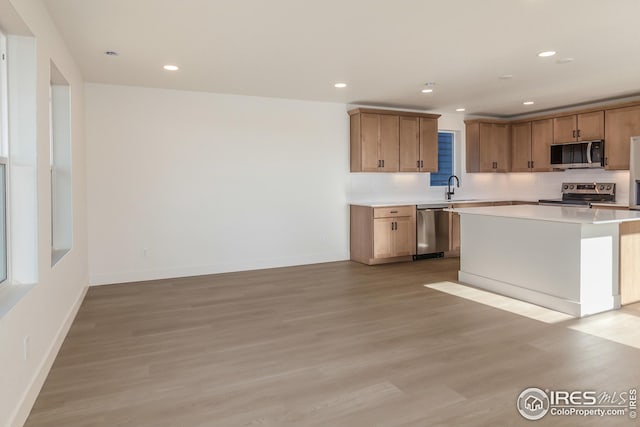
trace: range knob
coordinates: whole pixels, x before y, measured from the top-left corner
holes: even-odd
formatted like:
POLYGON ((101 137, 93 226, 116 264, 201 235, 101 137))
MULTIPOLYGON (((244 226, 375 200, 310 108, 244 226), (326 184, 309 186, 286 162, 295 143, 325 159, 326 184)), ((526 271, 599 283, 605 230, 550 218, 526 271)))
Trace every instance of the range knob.
POLYGON ((605 186, 604 185, 600 185, 599 188, 600 190, 604 190, 605 186))
POLYGON ((570 189, 574 189, 574 185, 572 185, 574 184, 570 185, 570 189))
POLYGON ((568 185, 564 185, 563 188, 565 190, 569 189, 568 188, 568 185))
POLYGON ((612 186, 611 185, 607 185, 606 189, 609 190, 611 190, 612 186))

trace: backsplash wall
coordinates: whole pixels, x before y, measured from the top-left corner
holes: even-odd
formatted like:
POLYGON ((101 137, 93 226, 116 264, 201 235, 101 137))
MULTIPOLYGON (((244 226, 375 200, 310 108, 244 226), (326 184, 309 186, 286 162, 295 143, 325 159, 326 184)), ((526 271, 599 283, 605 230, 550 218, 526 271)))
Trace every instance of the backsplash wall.
MULTIPOLYGON (((458 175, 461 181, 461 187, 455 189, 456 193, 453 199, 492 199, 537 200, 543 198, 560 198, 561 182, 616 182, 616 202, 627 203, 629 194, 629 171, 615 171, 576 169, 559 172, 537 173, 476 173, 472 174, 462 173, 458 175)), ((349 200, 353 202, 403 202, 444 200, 446 187, 430 187, 430 174, 397 173, 393 174, 381 173, 351 173, 349 200)))

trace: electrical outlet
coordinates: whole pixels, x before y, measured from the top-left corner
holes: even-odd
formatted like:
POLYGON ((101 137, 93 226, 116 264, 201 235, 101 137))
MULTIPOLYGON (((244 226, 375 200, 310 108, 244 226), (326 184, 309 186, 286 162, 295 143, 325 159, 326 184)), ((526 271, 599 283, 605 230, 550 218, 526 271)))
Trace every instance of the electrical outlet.
POLYGON ((28 335, 24 337, 23 345, 24 343, 24 359, 25 361, 29 360, 30 356, 30 335, 29 337, 28 335))

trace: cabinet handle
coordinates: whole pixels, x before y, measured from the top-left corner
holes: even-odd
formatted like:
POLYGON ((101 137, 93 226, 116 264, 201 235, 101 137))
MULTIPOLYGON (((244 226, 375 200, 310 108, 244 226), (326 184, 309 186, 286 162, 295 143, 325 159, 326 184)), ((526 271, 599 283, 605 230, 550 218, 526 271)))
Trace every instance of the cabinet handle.
POLYGON ((391 225, 391 229, 393 232, 394 228, 394 223, 392 220, 391 225))
POLYGON ((608 157, 605 157, 604 161, 605 159, 605 166, 608 165, 608 157))
POLYGON ((534 168, 534 161, 531 161, 531 168, 534 168))
POLYGON ((421 168, 425 167, 424 166, 423 160, 421 160, 420 163, 421 168))
POLYGON ((392 214, 396 214, 399 212, 397 210, 393 210, 389 212, 392 214))
POLYGON ((381 160, 382 166, 384 169, 384 160, 381 160))
POLYGON ((577 137, 580 138, 580 131, 578 128, 577 133, 577 137))
POLYGON ((420 162, 418 159, 416 163, 417 163, 417 168, 420 168, 420 162))
POLYGON ((573 138, 574 138, 578 137, 576 135, 576 130, 573 130, 572 133, 573 138))

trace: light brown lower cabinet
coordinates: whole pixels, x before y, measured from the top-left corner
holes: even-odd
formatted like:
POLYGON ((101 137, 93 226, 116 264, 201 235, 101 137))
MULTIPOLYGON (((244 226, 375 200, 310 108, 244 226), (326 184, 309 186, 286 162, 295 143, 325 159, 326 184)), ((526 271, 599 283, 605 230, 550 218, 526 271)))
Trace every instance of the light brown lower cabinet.
POLYGON ((351 260, 371 265, 376 264, 411 260, 416 251, 416 209, 415 205, 407 206, 399 206, 380 208, 352 205, 350 209, 350 244, 351 260))

